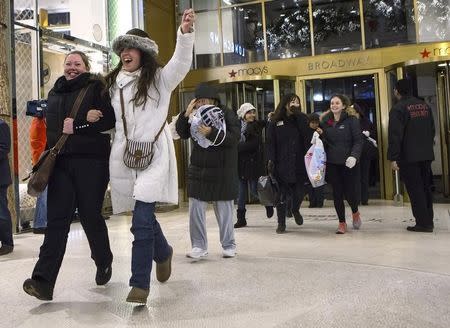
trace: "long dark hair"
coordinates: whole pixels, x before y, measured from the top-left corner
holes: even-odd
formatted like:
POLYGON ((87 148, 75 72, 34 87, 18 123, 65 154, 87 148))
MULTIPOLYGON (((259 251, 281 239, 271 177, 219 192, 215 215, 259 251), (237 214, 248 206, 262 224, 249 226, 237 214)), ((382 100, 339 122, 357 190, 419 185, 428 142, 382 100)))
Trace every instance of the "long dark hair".
MULTIPOLYGON (((141 74, 138 80, 137 87, 137 92, 132 100, 135 104, 137 106, 143 105, 146 101, 148 94, 148 90, 152 84, 153 84, 159 96, 159 91, 155 84, 155 76, 157 71, 162 65, 154 56, 148 53, 139 50, 141 54, 141 59, 142 69, 141 74)), ((105 78, 106 79, 108 88, 110 88, 114 84, 117 77, 123 66, 121 60, 119 63, 105 78)))
POLYGON ((287 117, 287 115, 286 110, 287 112, 286 106, 293 100, 298 99, 298 100, 300 104, 300 97, 297 95, 293 93, 289 93, 289 94, 284 95, 280 101, 274 113, 271 118, 272 123, 273 122, 277 122, 283 120, 287 117))

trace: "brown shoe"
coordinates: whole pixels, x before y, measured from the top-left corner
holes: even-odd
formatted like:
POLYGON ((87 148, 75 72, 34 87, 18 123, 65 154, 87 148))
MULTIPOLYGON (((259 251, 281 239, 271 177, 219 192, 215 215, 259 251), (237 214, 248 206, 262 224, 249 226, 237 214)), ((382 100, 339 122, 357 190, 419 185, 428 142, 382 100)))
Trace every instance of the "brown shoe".
POLYGON ((156 276, 158 281, 161 282, 165 282, 170 278, 171 274, 171 262, 173 254, 173 249, 170 245, 170 254, 166 260, 160 263, 156 263, 156 276))
POLYGON ((132 287, 126 299, 127 302, 133 303, 146 304, 149 293, 149 289, 144 289, 136 287, 132 287))
POLYGON ((347 224, 344 222, 339 222, 339 224, 338 228, 336 232, 336 234, 345 234, 347 230, 347 224))

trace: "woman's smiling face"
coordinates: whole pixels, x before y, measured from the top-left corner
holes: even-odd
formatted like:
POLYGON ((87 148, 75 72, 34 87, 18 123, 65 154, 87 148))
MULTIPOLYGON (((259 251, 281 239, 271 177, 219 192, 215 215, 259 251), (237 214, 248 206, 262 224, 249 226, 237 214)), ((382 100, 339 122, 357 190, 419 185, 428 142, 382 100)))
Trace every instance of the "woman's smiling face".
POLYGON ((69 54, 66 58, 64 64, 64 75, 67 80, 71 80, 86 72, 87 72, 87 68, 83 60, 79 54, 69 54))
POLYGON ((124 70, 129 72, 133 72, 137 70, 141 67, 141 51, 135 48, 126 48, 124 49, 123 49, 120 55, 122 66, 124 70))

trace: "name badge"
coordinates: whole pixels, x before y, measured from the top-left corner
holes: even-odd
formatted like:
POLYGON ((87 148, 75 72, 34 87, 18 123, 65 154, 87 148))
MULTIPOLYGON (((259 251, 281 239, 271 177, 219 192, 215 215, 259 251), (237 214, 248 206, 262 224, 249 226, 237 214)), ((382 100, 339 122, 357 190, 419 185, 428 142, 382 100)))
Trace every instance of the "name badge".
POLYGON ((339 129, 344 129, 345 127, 346 126, 343 125, 339 126, 339 129))
POLYGON ((276 125, 277 126, 283 126, 284 124, 284 122, 282 121, 278 121, 276 125))

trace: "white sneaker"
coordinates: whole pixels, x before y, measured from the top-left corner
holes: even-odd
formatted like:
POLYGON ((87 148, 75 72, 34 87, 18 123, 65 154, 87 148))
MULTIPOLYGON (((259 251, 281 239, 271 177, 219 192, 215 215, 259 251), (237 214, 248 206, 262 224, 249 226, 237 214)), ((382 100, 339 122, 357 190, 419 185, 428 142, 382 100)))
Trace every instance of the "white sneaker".
POLYGON ((223 253, 223 258, 232 258, 236 256, 236 249, 234 248, 231 248, 227 249, 223 249, 222 255, 223 253))
POLYGON ((195 259, 199 259, 207 256, 208 255, 208 251, 200 248, 199 247, 195 247, 193 248, 192 248, 191 252, 190 252, 185 255, 189 258, 195 259))

